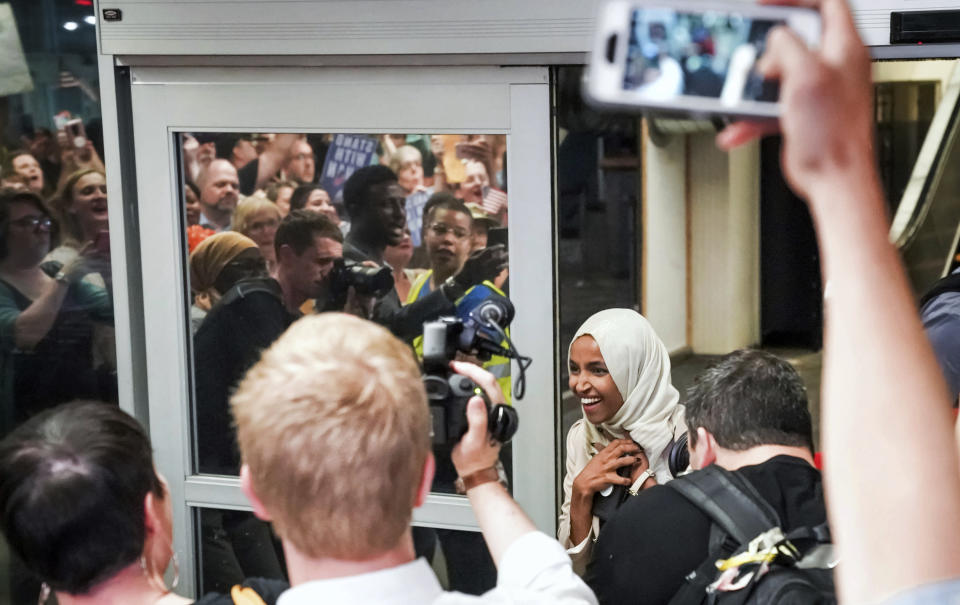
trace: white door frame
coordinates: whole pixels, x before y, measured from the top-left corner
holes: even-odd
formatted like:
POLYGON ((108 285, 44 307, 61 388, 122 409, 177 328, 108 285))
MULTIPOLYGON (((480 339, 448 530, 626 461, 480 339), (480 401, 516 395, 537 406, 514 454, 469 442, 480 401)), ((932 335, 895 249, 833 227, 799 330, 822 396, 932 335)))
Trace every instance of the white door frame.
MULTIPOLYGON (((544 67, 368 68, 274 68, 132 67, 130 79, 139 220, 150 432, 159 469, 168 479, 174 506, 174 547, 180 558, 183 590, 191 595, 196 588, 194 508, 249 509, 236 478, 193 475, 191 462, 189 329, 175 133, 196 131, 480 133, 507 133, 510 200, 510 249, 523 252, 511 259, 511 297, 518 309, 511 335, 521 351, 535 360, 527 374, 528 396, 517 404, 521 422, 514 444, 514 495, 540 529, 552 534, 556 521, 556 474, 554 348, 554 291, 549 96, 549 71, 544 67)), ((432 495, 414 517, 417 524, 474 531, 477 525, 465 497, 432 495)))

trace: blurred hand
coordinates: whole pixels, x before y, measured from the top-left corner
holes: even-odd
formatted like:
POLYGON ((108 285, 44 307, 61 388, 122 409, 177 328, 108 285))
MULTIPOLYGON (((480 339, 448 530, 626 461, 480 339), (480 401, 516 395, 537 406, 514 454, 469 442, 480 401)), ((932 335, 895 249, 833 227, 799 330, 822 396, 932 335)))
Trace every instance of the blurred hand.
MULTIPOLYGON (((464 477, 475 472, 495 466, 499 458, 500 444, 491 438, 487 430, 487 408, 482 398, 476 395, 467 404, 468 431, 452 451, 451 458, 460 477, 464 477)), ((493 374, 477 366, 462 362, 451 362, 450 366, 456 373, 466 376, 482 388, 492 405, 503 403, 505 398, 493 374)))
POLYGON ((363 319, 371 319, 376 298, 358 294, 353 286, 349 286, 343 312, 354 315, 363 319))
POLYGON ((464 289, 486 281, 492 281, 508 267, 509 260, 507 251, 501 243, 472 253, 459 273, 454 277, 454 281, 464 289))
MULTIPOLYGON (((758 63, 758 71, 766 78, 780 81, 781 116, 778 124, 784 138, 782 165, 788 182, 800 194, 809 197, 810 187, 867 160, 872 162, 873 126, 871 67, 869 53, 862 43, 845 0, 761 0, 765 4, 775 4, 820 7, 823 23, 823 36, 818 50, 811 50, 798 35, 786 27, 778 27, 769 34, 766 51, 758 63)), ((718 135, 718 146, 728 149, 777 131, 777 123, 737 122, 718 135)))

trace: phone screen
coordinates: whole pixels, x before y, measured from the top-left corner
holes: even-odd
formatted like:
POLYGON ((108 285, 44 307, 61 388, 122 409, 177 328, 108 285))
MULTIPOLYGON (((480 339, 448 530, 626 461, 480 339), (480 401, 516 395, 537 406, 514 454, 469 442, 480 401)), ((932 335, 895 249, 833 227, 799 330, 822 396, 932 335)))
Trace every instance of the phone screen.
POLYGON ((625 91, 653 101, 666 101, 682 95, 719 99, 725 105, 735 105, 742 101, 777 102, 778 88, 775 83, 764 81, 753 68, 763 52, 767 34, 774 27, 786 23, 782 20, 750 18, 730 12, 691 12, 662 8, 637 8, 632 11, 631 26, 622 86, 625 91))

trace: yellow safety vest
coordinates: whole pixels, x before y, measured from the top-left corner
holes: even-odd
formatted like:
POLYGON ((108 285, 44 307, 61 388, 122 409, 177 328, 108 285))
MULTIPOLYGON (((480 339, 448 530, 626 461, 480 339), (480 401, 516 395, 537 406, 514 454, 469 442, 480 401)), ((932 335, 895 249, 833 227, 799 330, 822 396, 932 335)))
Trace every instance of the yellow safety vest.
MULTIPOLYGON (((494 375, 505 397, 505 403, 512 404, 512 391, 510 358, 494 355, 491 359, 483 363, 482 367, 494 375)), ((432 270, 428 270, 417 278, 411 287, 406 304, 414 302, 420 298, 420 293, 429 282, 432 275, 432 270)), ((422 336, 418 336, 413 340, 413 345, 418 358, 422 360, 422 336)), ((498 294, 505 297, 506 295, 490 281, 484 281, 483 284, 498 294)), ((499 343, 502 347, 506 347, 508 343, 504 342, 499 343)), ((466 296, 473 289, 471 288, 463 295, 466 296)), ((509 328, 505 329, 509 337, 509 328)))

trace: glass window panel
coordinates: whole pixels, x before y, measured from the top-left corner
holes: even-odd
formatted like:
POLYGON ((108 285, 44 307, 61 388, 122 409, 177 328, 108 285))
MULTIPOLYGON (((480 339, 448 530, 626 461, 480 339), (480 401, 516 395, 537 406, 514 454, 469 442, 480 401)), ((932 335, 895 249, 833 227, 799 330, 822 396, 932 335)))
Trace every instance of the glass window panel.
POLYGON ((585 105, 581 94, 582 66, 557 68, 557 142, 556 160, 558 219, 558 261, 560 365, 558 375, 563 396, 561 414, 561 454, 565 457, 566 435, 570 427, 582 414, 579 401, 568 389, 567 349, 574 334, 584 320, 595 312, 612 307, 640 308, 640 249, 639 232, 641 167, 638 119, 634 116, 597 113, 585 105))
POLYGON ((496 568, 487 548, 481 533, 465 531, 424 527, 413 527, 413 537, 416 556, 425 558, 433 569, 442 586, 447 590, 462 592, 468 594, 479 595, 494 588, 496 584, 496 568))
MULTIPOLYGON (((263 578, 288 582, 281 543, 268 524, 257 519, 251 512, 205 508, 195 510, 199 529, 198 538, 198 596, 212 592, 229 593, 231 587, 249 578, 263 578)), ((412 528, 416 556, 425 558, 435 572, 440 583, 446 589, 472 594, 481 594, 495 587, 496 581, 496 569, 482 536, 479 532, 419 527, 412 528)))
MULTIPOLYGON (((341 257, 385 266, 386 292, 376 297, 372 319, 386 325, 422 355, 422 322, 439 318, 416 309, 436 308, 426 298, 447 279, 458 274, 471 254, 507 241, 508 200, 506 166, 506 135, 446 134, 284 134, 192 132, 177 135, 183 186, 181 204, 191 291, 189 295, 193 351, 195 467, 202 474, 237 474, 239 459, 229 418, 229 394, 259 354, 300 315, 344 308, 345 297, 336 295, 346 273, 334 268, 341 257), (378 164, 396 176, 396 185, 367 187, 357 208, 346 208, 343 189, 355 170, 378 164), (298 231, 307 234, 302 244, 284 238, 298 231)), ((438 466, 437 491, 455 494, 455 473, 449 461, 450 444, 464 417, 460 406, 433 405, 438 466)), ((457 303, 456 314, 469 326, 469 311, 483 297, 509 293, 508 274, 489 272, 487 284, 479 284, 457 303)), ((510 397, 510 364, 505 357, 458 351, 455 357, 479 363, 497 375, 506 395, 510 397)), ((504 477, 511 476, 509 457, 505 454, 504 477)), ((367 315, 348 303, 347 310, 367 315)), ((447 372, 445 365, 431 373, 447 372)))
MULTIPOLYGON (((4 205, 0 212, 0 239, 6 240, 7 254, 0 262, 0 438, 35 413, 78 398, 117 403, 116 363, 106 197, 103 191, 103 150, 95 28, 85 20, 93 19, 94 7, 62 3, 16 2, 0 6, 0 30, 18 32, 21 49, 3 58, 10 68, 0 82, 0 190, 32 190, 42 198, 43 209, 29 204, 4 205), (57 288, 53 325, 37 338, 21 340, 13 329, 21 313, 45 298, 43 290, 61 270, 72 283, 57 288), (29 69, 29 76, 21 78, 17 64, 29 69), (97 171, 71 179, 80 169, 97 171), (68 31, 62 25, 68 21, 79 25, 68 31), (49 229, 43 218, 53 219, 49 229)), ((41 585, 11 554, 5 542, 0 538, 0 603, 36 604, 41 585)))
POLYGON ((203 508, 195 510, 199 531, 197 536, 198 544, 197 571, 199 595, 214 592, 229 594, 231 587, 241 583, 248 578, 265 578, 275 580, 287 581, 282 545, 268 524, 256 518, 252 512, 203 508))

